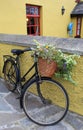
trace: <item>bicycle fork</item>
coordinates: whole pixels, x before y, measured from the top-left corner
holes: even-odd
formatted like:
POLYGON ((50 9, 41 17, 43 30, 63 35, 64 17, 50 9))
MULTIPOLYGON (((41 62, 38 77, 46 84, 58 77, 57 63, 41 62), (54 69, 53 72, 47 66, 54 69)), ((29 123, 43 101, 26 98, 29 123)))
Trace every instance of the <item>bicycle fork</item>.
POLYGON ((41 78, 37 81, 36 85, 37 83, 37 89, 38 95, 40 98, 43 104, 46 105, 52 104, 51 100, 45 98, 43 94, 42 95, 41 86, 43 82, 41 79, 41 78))

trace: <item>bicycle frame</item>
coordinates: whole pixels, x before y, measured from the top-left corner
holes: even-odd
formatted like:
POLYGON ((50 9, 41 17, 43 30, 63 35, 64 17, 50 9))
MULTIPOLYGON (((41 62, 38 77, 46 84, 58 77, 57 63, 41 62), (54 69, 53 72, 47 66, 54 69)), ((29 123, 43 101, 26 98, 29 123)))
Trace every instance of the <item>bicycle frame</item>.
POLYGON ((36 54, 34 54, 34 63, 33 64, 21 78, 21 76, 20 63, 18 54, 17 57, 16 55, 15 61, 18 68, 19 73, 18 78, 18 83, 16 83, 21 85, 21 88, 23 88, 23 86, 29 82, 34 78, 35 78, 37 82, 39 78, 40 77, 38 73, 38 69, 37 62, 38 59, 36 54), (35 69, 35 71, 29 79, 22 85, 22 81, 24 81, 26 76, 30 73, 32 69, 35 69))
MULTIPOLYGON (((21 78, 21 74, 20 67, 19 55, 15 56, 17 57, 15 58, 12 57, 7 55, 3 56, 7 59, 9 58, 10 59, 14 62, 17 67, 18 71, 18 79, 16 85, 17 89, 19 84, 21 88, 20 98, 19 96, 20 100, 20 105, 22 109, 22 100, 21 102, 22 98, 21 100, 22 92, 23 89, 25 85, 26 87, 26 84, 30 83, 34 78, 36 80, 37 90, 38 94, 44 104, 45 100, 44 97, 43 97, 41 92, 40 89, 40 83, 43 83, 41 81, 41 77, 38 72, 38 68, 37 64, 38 58, 35 52, 34 57, 34 63, 33 64, 28 70, 21 78), (33 68, 35 69, 35 71, 29 79, 27 79, 27 80, 22 86, 22 82, 29 73, 30 73, 33 68)), ((3 71, 4 73, 4 70, 3 71)))
POLYGON ((17 98, 20 102, 20 107, 23 108, 23 109, 25 113, 31 120, 39 125, 43 125, 45 126, 49 125, 53 125, 57 123, 63 119, 66 114, 68 110, 69 105, 69 101, 67 93, 63 86, 58 82, 54 80, 53 80, 49 77, 41 77, 38 72, 38 64, 37 66, 38 61, 38 57, 35 51, 34 56, 34 62, 30 68, 29 66, 29 68, 23 76, 21 76, 20 61, 20 55, 24 53, 25 51, 29 51, 29 49, 23 50, 16 49, 11 52, 17 56, 15 58, 9 55, 4 55, 4 62, 3 71, 6 83, 10 82, 9 83, 7 87, 11 92, 15 92, 16 89, 18 93, 19 94, 17 98), (61 116, 56 120, 57 117, 59 116, 59 111, 57 111, 59 105, 57 102, 57 101, 60 102, 63 100, 58 101, 57 99, 61 98, 60 97, 60 95, 63 95, 61 96, 63 99, 64 103, 60 105, 60 110, 61 116), (34 104, 32 106, 31 104, 33 103, 37 104, 36 106, 35 104, 35 108, 37 108, 38 104, 39 103, 38 111, 38 114, 34 113, 37 115, 35 116, 33 116, 34 112, 31 108, 33 107, 34 109, 34 104), (46 114, 42 119, 42 115, 43 111, 41 114, 41 121, 39 118, 35 119, 36 116, 39 116, 41 110, 44 110, 44 114, 45 112, 46 114), (29 78, 25 81, 24 80, 26 77, 32 70, 33 68, 35 71, 30 78, 29 78), (54 94, 51 93, 50 90, 51 92, 50 86, 52 89, 53 92, 54 90, 54 94), (59 93, 59 98, 57 97, 59 92, 64 94, 60 94, 59 93), (54 96, 55 94, 55 96, 52 102, 52 96, 54 96), (49 119, 47 120, 48 116, 49 117, 51 116, 50 120, 49 119), (51 115, 51 111, 53 110, 52 115, 51 115), (53 117, 53 120, 53 121, 51 121, 52 117, 53 117), (27 106, 29 103, 30 107, 27 106), (64 105, 64 109, 63 110, 63 106, 61 105, 64 105), (38 100, 33 100, 33 99, 37 99, 38 100), (29 109, 29 114, 28 111, 28 107, 29 109), (23 81, 25 82, 23 83, 22 83, 23 81), (45 92, 44 90, 45 87, 45 92), (55 103, 54 101, 55 98, 55 103), (47 115, 49 114, 50 116, 47 115), (55 117, 55 116, 56 114, 56 118, 55 117), (13 79, 14 77, 14 81, 13 79), (52 83, 52 87, 51 85, 52 83), (9 89, 8 87, 9 85, 9 89), (33 88, 34 86, 34 90, 33 88), (32 94, 32 98, 31 96, 32 94), (29 101, 30 99, 30 103, 29 101), (53 107, 54 105, 54 109, 53 107), (49 106, 49 110, 48 108, 49 106), (33 111, 33 115, 32 113, 33 111), (56 119, 54 120, 54 118, 56 119), (45 121, 45 123, 43 122, 45 121), (40 104, 39 102, 40 101, 40 104), (47 113, 46 112, 47 110, 47 113), (44 119, 45 117, 45 120, 44 119), (54 117, 53 116, 54 115, 54 117))

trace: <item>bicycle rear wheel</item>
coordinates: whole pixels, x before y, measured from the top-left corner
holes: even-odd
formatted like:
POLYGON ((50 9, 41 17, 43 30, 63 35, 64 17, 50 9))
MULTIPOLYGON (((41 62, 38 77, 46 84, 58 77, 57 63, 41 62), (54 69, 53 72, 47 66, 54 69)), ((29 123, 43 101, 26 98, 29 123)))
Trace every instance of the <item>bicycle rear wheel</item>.
POLYGON ((41 77, 41 82, 40 82, 37 84, 35 80, 24 88, 23 94, 22 97, 23 108, 25 113, 29 118, 30 119, 34 122, 40 125, 46 126, 51 125, 53 125, 57 123, 62 120, 65 116, 68 110, 69 105, 69 101, 67 93, 63 86, 59 83, 49 78, 44 78, 46 77, 42 78, 41 77))
POLYGON ((17 66, 16 65, 13 60, 9 59, 5 61, 4 68, 3 73, 4 71, 4 77, 6 85, 6 86, 10 92, 11 91, 14 92, 16 90, 17 86, 18 72, 17 66))

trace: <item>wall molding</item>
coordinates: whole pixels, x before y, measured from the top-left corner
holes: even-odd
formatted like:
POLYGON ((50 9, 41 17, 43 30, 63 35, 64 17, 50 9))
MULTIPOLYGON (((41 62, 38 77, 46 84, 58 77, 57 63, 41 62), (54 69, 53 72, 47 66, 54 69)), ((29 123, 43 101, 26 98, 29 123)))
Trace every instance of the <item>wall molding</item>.
POLYGON ((1 43, 4 44, 11 44, 21 46, 27 46, 25 47, 30 46, 35 46, 35 44, 34 39, 35 39, 43 44, 45 43, 49 43, 52 44, 57 48, 62 50, 63 52, 72 53, 83 55, 83 39, 75 38, 59 38, 55 37, 39 36, 33 36, 21 35, 5 34, 0 34, 0 45, 1 43))

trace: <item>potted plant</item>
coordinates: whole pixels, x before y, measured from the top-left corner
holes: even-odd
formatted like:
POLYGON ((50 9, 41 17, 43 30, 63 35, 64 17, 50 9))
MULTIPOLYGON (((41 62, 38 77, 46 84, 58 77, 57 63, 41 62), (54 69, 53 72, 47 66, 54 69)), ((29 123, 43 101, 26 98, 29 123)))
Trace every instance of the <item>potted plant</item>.
POLYGON ((42 76, 52 77, 52 75, 56 72, 57 68, 57 64, 55 60, 54 59, 54 58, 56 51, 55 47, 47 43, 46 44, 42 44, 35 40, 34 41, 36 42, 36 46, 35 49, 38 56, 38 65, 39 71, 42 76))
POLYGON ((36 44, 36 45, 35 49, 38 55, 39 59, 38 60, 39 70, 40 72, 42 68, 42 72, 40 74, 44 76, 47 76, 52 77, 50 76, 55 75, 55 77, 62 78, 71 82, 75 84, 75 82, 72 78, 72 71, 73 67, 77 64, 76 59, 77 58, 80 56, 76 55, 71 55, 65 54, 60 50, 56 49, 53 45, 46 43, 47 44, 42 44, 35 40, 34 40, 36 44), (49 73, 53 72, 51 73, 53 74, 46 74, 44 73, 48 72, 49 70, 49 73), (52 65, 53 67, 50 66, 52 65))

